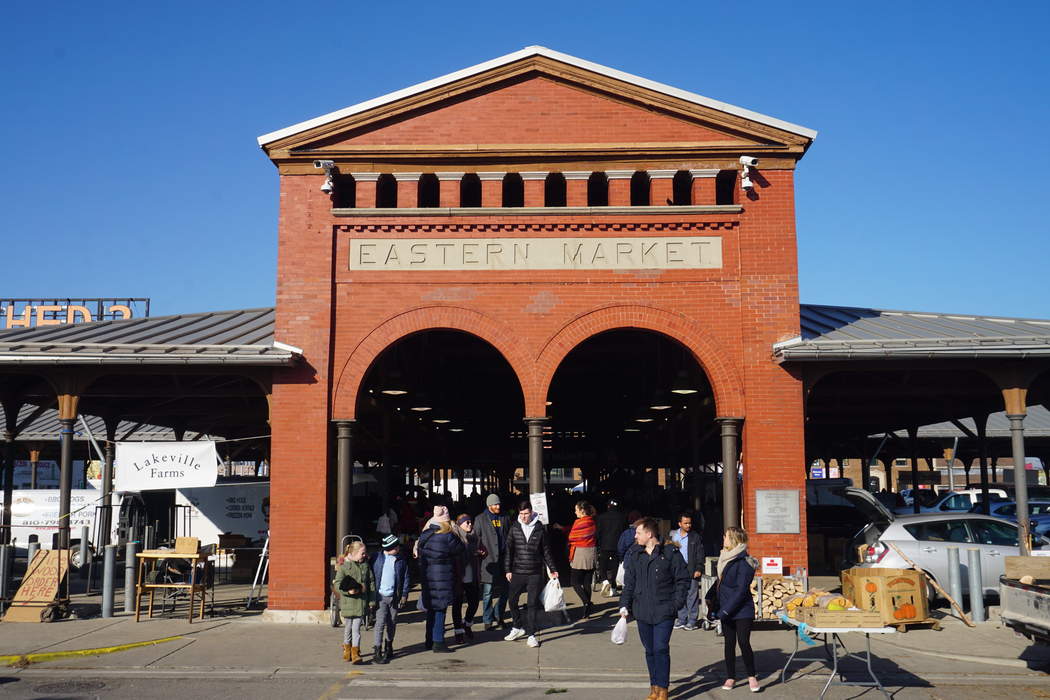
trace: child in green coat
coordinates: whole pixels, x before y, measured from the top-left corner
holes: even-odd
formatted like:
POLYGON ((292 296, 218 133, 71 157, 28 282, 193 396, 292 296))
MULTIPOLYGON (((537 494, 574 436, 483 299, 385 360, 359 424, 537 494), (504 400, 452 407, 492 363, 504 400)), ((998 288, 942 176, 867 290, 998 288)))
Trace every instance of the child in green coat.
POLYGON ((354 664, 361 664, 360 650, 361 628, 363 620, 369 608, 375 606, 375 590, 374 577, 366 557, 366 547, 362 541, 355 541, 347 545, 343 563, 338 567, 334 583, 335 590, 339 593, 340 613, 345 622, 343 645, 343 659, 354 664))

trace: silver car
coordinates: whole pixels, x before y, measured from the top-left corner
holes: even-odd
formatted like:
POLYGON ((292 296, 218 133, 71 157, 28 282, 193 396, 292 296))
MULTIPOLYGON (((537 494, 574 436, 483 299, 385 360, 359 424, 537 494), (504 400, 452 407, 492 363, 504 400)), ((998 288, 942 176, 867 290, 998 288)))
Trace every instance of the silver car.
MULTIPOLYGON (((886 543, 892 543, 919 568, 927 572, 944 588, 948 587, 947 547, 955 546, 959 548, 963 592, 969 589, 968 563, 968 548, 979 549, 982 573, 982 582, 985 595, 998 593, 999 579, 1004 572, 1006 556, 1018 556, 1018 527, 1014 524, 994 517, 969 513, 938 514, 900 515, 884 526, 877 526, 879 532, 867 548, 860 566, 878 568, 909 568, 909 564, 886 543)), ((1036 537, 1035 549, 1041 549, 1050 544, 1046 538, 1036 537)), ((929 590, 931 600, 935 598, 932 585, 929 590)))

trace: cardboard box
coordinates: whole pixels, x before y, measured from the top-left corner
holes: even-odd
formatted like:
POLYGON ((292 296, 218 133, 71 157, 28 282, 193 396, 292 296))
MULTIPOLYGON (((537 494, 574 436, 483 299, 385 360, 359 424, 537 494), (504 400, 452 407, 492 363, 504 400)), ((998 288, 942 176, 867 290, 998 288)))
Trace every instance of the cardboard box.
POLYGON ((882 617, 882 622, 887 625, 923 621, 929 618, 925 577, 921 572, 910 569, 868 568, 855 567, 841 573, 843 595, 859 610, 878 612, 882 617))
POLYGON ((875 628, 885 626, 882 619, 882 615, 878 612, 858 611, 836 611, 817 608, 800 608, 796 619, 800 622, 804 622, 812 627, 821 628, 875 628))

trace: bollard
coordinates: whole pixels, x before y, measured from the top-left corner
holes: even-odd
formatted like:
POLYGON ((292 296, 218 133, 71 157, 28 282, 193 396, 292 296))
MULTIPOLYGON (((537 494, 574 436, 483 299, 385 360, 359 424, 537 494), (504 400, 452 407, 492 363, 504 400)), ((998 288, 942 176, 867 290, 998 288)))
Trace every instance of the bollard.
POLYGON ((961 575, 959 553, 959 547, 947 547, 948 559, 948 583, 950 595, 961 607, 963 603, 961 575))
POLYGON ((974 623, 985 622, 983 595, 982 570, 980 556, 980 550, 976 548, 968 548, 968 555, 970 610, 970 615, 974 623))
POLYGON ((27 569, 35 557, 40 548, 40 545, 38 541, 28 542, 27 557, 27 569))
POLYGON ((11 549, 11 545, 0 545, 0 600, 6 600, 9 596, 9 586, 12 573, 11 568, 11 559, 9 554, 11 549))
POLYGON ((114 596, 114 589, 113 580, 115 571, 116 559, 116 545, 106 545, 104 556, 102 591, 102 618, 113 618, 114 596))
POLYGON ((134 612, 134 605, 136 582, 136 562, 137 542, 130 541, 126 543, 125 558, 124 609, 126 613, 130 613, 134 612))

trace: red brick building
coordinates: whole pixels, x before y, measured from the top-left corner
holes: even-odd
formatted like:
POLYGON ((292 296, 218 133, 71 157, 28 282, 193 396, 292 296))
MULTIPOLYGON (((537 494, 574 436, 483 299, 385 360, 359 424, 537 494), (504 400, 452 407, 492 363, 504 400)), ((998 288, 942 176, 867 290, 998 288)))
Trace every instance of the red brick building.
MULTIPOLYGON (((529 463, 537 473, 553 377, 571 351, 600 334, 629 328, 660 336, 685 349, 709 383, 712 419, 701 431, 720 425, 722 457, 734 459, 738 429, 743 493, 739 511, 727 509, 726 523, 738 517, 753 534, 753 551, 781 555, 790 568, 806 564, 803 399, 801 379, 773 359, 773 345, 800 335, 793 170, 815 136, 814 131, 539 47, 531 48, 263 136, 259 141, 281 174, 276 337, 303 350, 306 364, 275 376, 272 399, 272 522, 270 608, 313 611, 325 606, 327 562, 334 538, 348 529, 335 512, 349 453, 338 471, 337 429, 344 431, 347 454, 370 370, 385 351, 412 335, 438 329, 467 333, 492 347, 511 369, 521 394, 516 410, 532 432, 529 463), (758 521, 756 498, 772 489, 790 524, 794 491, 798 533, 780 531, 758 521), (742 165, 742 157, 758 158, 758 166, 742 165)), ((526 451, 525 424, 515 448, 526 451)))

